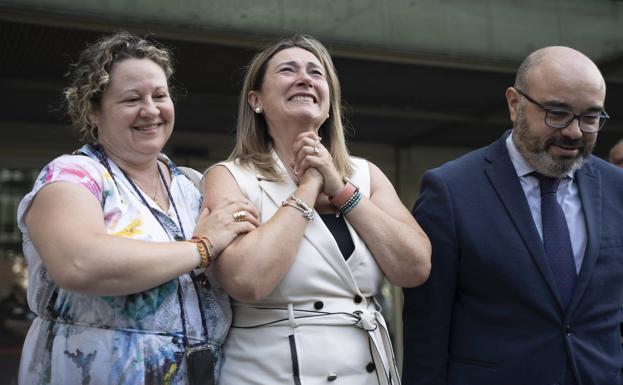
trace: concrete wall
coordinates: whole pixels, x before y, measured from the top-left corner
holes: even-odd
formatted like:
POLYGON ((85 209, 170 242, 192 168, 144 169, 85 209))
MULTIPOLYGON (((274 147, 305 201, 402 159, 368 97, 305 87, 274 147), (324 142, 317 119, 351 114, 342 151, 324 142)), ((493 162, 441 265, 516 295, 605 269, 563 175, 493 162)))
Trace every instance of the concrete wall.
POLYGON ((162 0, 0 0, 0 18, 3 8, 14 11, 33 12, 45 12, 46 19, 40 22, 49 23, 56 18, 71 19, 87 28, 97 28, 109 23, 124 25, 128 28, 152 30, 193 39, 224 39, 232 43, 249 44, 249 37, 277 35, 294 32, 308 33, 334 45, 334 52, 354 56, 377 56, 383 60, 402 60, 448 66, 461 66, 510 70, 528 52, 545 45, 558 44, 572 45, 598 61, 606 61, 623 47, 620 27, 623 23, 623 1, 543 0, 394 0, 317 0, 313 1, 293 0, 247 0, 225 1, 188 0, 175 2, 162 0))

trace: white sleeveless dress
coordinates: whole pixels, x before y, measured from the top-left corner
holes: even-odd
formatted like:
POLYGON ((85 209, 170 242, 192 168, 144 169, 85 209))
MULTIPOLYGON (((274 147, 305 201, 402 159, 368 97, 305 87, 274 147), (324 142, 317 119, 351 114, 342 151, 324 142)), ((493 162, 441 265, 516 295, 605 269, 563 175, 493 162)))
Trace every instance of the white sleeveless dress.
MULTIPOLYGON (((309 222, 293 265, 274 291, 265 299, 250 304, 232 300, 233 322, 224 350, 225 357, 221 377, 221 384, 249 385, 284 384, 306 385, 334 383, 350 385, 399 384, 399 377, 386 326, 377 303, 374 298, 383 279, 383 275, 366 245, 351 225, 347 223, 355 248, 351 256, 345 261, 333 236, 315 210, 314 219, 309 222)), ((284 182, 273 182, 259 176, 254 172, 233 162, 223 162, 224 166, 231 172, 243 193, 258 209, 262 223, 270 219, 288 196, 296 190, 296 186, 288 176, 284 182)), ((370 179, 368 162, 364 159, 350 158, 355 170, 352 179, 365 197, 370 195, 370 179)), ((275 157, 280 168, 284 171, 282 163, 275 157)))

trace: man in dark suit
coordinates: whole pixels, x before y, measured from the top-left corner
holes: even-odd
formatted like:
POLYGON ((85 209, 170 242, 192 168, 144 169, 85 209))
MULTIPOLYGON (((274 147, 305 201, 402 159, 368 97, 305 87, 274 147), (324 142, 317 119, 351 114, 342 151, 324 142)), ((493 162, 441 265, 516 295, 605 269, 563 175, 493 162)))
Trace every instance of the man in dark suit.
POLYGON ((567 47, 546 47, 529 55, 519 68, 514 86, 507 89, 506 97, 513 129, 494 143, 427 172, 422 179, 422 192, 412 212, 429 237, 433 247, 431 276, 423 286, 405 290, 403 385, 622 385, 623 358, 619 329, 623 311, 623 171, 591 155, 599 132, 608 117, 604 110, 606 88, 603 77, 593 62, 581 53, 567 47))

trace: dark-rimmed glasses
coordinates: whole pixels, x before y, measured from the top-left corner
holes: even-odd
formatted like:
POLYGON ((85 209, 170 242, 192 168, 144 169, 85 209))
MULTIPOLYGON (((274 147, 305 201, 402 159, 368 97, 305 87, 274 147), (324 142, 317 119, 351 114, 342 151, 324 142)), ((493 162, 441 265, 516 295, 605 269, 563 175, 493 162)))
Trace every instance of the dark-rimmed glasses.
POLYGON ((602 129, 609 117, 606 111, 578 114, 562 108, 549 108, 538 102, 519 89, 515 88, 518 93, 529 101, 545 111, 544 121, 547 126, 558 129, 567 128, 576 118, 578 121, 579 128, 582 132, 589 133, 595 133, 602 129))

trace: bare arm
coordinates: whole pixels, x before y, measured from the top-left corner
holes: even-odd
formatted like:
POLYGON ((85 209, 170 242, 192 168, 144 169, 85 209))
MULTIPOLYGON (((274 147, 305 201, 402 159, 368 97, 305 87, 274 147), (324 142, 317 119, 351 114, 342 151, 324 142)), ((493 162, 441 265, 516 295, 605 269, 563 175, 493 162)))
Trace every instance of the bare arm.
MULTIPOLYGON (((56 182, 43 187, 37 194, 26 213, 25 220, 33 243, 53 280, 62 288, 94 295, 127 295, 152 288, 191 270, 199 264, 200 258, 195 245, 188 242, 169 242, 165 243, 145 242, 107 234, 102 211, 98 200, 81 186, 66 182, 56 182)), ((249 221, 234 227, 225 227, 217 215, 226 208, 222 208, 214 215, 203 212, 198 223, 198 235, 208 235, 215 245, 216 254, 239 233, 254 227, 249 221)))
MULTIPOLYGON (((292 265, 308 222, 297 209, 286 206, 278 209, 274 216, 249 233, 239 237, 226 248, 215 265, 215 271, 222 285, 231 296, 241 301, 252 301, 264 298, 272 292, 292 265)), ((204 181, 204 204, 209 208, 214 207, 220 200, 228 198, 245 199, 234 178, 224 166, 217 166, 209 171, 204 181)), ((312 208, 319 191, 319 184, 316 178, 304 180, 294 194, 312 208)))
POLYGON ((371 190, 370 199, 362 198, 359 204, 346 215, 347 219, 363 239, 391 284, 403 287, 411 287, 421 285, 427 278, 431 268, 431 245, 427 236, 410 213, 402 204, 391 183, 377 166, 369 162, 371 182, 371 190))

